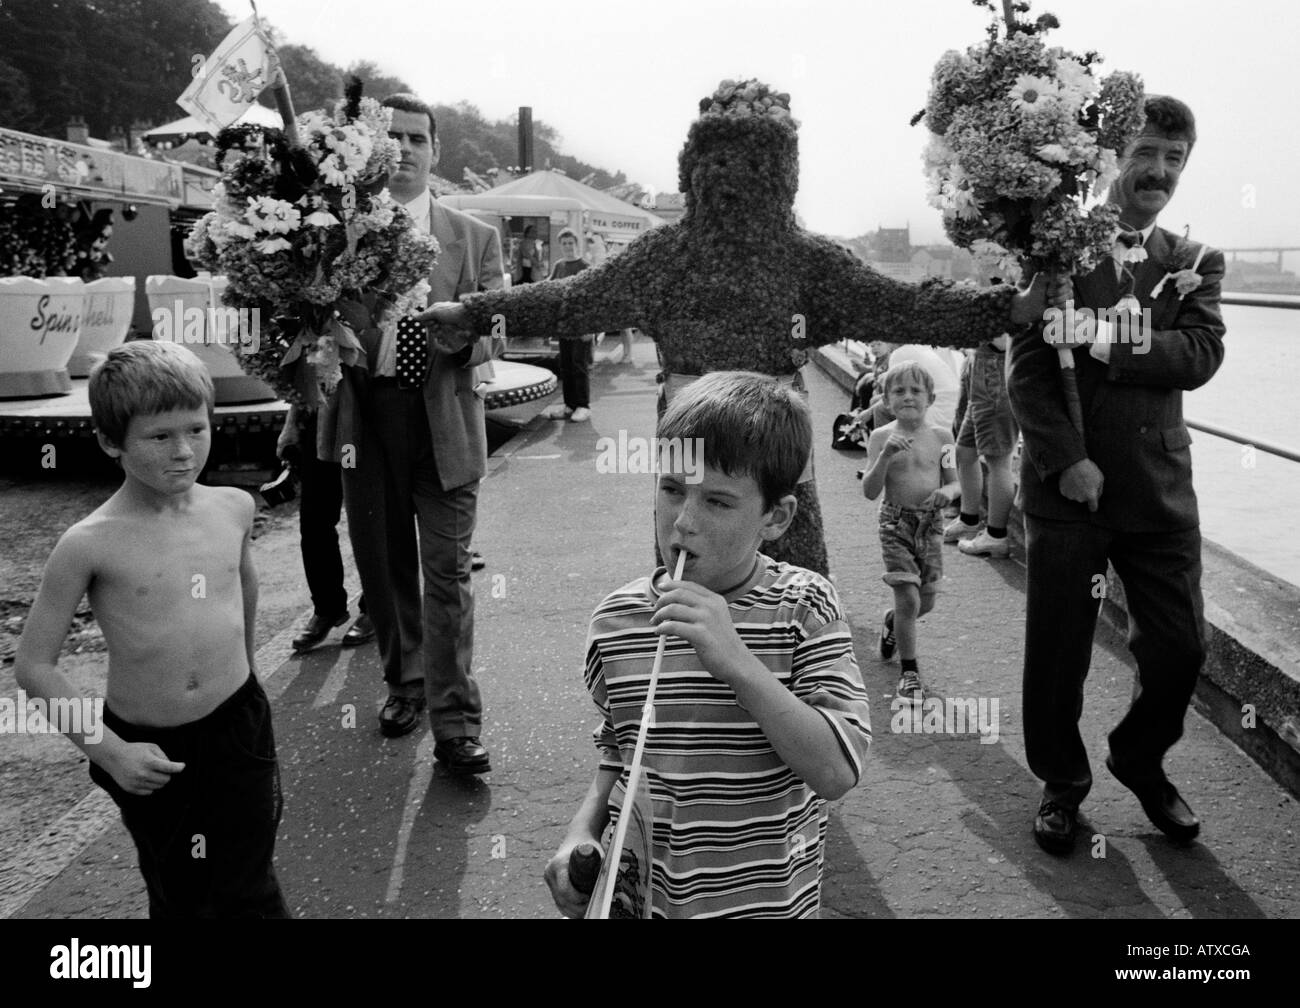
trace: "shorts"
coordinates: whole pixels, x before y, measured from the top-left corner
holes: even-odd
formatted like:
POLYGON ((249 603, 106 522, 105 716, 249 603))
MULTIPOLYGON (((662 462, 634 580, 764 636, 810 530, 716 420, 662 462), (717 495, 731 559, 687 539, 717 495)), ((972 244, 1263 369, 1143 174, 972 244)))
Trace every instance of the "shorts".
POLYGON ((173 727, 138 726, 123 720, 106 707, 103 722, 127 742, 154 742, 173 761, 186 763, 185 769, 149 795, 133 795, 121 789, 108 772, 91 762, 90 777, 114 799, 137 849, 140 867, 148 892, 151 918, 289 917, 271 862, 283 805, 269 703, 260 682, 251 673, 248 681, 209 714, 195 722, 173 727))
POLYGON ((1014 448, 1017 436, 1017 429, 1010 407, 1005 374, 1005 354, 985 345, 978 349, 970 365, 970 391, 964 418, 955 441, 959 447, 972 448, 987 458, 998 458, 1010 455, 1014 448))
POLYGON ((883 500, 879 510, 879 532, 885 569, 883 581, 890 585, 914 584, 922 588, 936 584, 942 577, 942 510, 936 507, 925 509, 904 508, 883 500))

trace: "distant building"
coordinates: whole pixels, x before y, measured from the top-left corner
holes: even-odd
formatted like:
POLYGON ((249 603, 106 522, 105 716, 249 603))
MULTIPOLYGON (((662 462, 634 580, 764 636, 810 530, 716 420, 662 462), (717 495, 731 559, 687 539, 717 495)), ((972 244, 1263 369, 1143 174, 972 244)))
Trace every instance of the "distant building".
POLYGON ((674 222, 682 218, 685 213, 685 201, 684 194, 677 192, 662 192, 656 194, 653 205, 647 208, 653 213, 669 222, 674 222))
POLYGON ((926 277, 937 277, 950 280, 954 278, 954 261, 956 250, 953 246, 928 246, 916 250, 911 257, 911 263, 923 271, 922 275, 926 277))
POLYGON ((891 263, 911 263, 913 250, 910 241, 910 226, 899 229, 878 228, 873 236, 864 236, 868 239, 880 262, 891 263))
POLYGON ((1227 265, 1222 287, 1226 292, 1300 294, 1300 280, 1294 272, 1283 270, 1279 262, 1258 262, 1233 258, 1227 265))
POLYGON ((926 274, 923 267, 911 262, 890 262, 873 260, 870 264, 875 270, 894 279, 915 283, 926 278, 926 274))

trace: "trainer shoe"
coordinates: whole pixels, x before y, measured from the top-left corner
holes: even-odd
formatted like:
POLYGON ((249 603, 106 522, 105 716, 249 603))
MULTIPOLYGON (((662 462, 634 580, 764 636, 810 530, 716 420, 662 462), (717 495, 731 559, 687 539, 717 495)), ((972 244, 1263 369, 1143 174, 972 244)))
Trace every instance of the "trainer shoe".
POLYGON ((561 403, 555 403, 541 411, 541 416, 546 419, 551 420, 563 420, 568 418, 574 411, 567 406, 561 403))
POLYGON ((885 610, 882 620, 879 639, 879 652, 882 660, 888 660, 893 656, 896 646, 896 638, 894 632, 893 608, 885 610))
POLYGON ((943 542, 948 543, 956 542, 966 537, 976 535, 983 527, 979 522, 974 525, 968 525, 958 516, 945 526, 943 532, 943 542))
POLYGON ((589 420, 591 415, 590 409, 586 407, 579 407, 573 411, 569 419, 573 422, 584 422, 589 420))
POLYGON ((995 538, 988 534, 987 530, 982 530, 972 538, 963 540, 958 543, 958 548, 963 554, 975 556, 986 556, 992 558, 1007 558, 1009 554, 1009 538, 1005 536, 1001 538, 995 538))
POLYGON ((922 704, 924 697, 924 690, 918 671, 908 669, 902 672, 898 685, 897 692, 898 698, 916 705, 922 704))

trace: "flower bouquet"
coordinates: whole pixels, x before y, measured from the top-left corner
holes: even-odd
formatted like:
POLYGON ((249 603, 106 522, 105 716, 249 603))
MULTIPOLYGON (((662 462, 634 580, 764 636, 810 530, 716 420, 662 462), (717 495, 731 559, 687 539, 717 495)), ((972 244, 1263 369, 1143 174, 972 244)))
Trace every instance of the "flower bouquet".
MULTIPOLYGON (((1099 80, 1092 70, 1102 59, 1093 51, 1082 56, 1044 43, 1045 32, 1059 23, 1048 13, 1032 24, 1013 19, 1003 35, 996 17, 989 30, 990 40, 963 53, 947 51, 936 66, 924 118, 933 135, 924 155, 931 203, 942 211, 946 231, 955 245, 969 249, 977 243, 988 252, 1033 260, 1036 266, 1056 267, 1072 273, 1089 273, 1111 249, 1118 230, 1118 209, 1104 202, 1109 187, 1118 175, 1118 158, 1143 123, 1143 88, 1137 75, 1116 71, 1099 80)), ((1030 5, 1022 2, 1012 6, 1023 14, 1030 5)), ((991 0, 976 0, 979 6, 993 7, 991 0)))
POLYGON ((1027 14, 1029 3, 1003 0, 1004 25, 991 0, 974 0, 995 13, 987 43, 943 54, 934 70, 924 118, 933 135, 924 153, 931 203, 942 211, 945 229, 954 244, 996 261, 1010 280, 1019 280, 1019 260, 1027 260, 1034 270, 1087 274, 1111 251, 1119 229, 1118 208, 1104 202, 1110 186, 1118 175, 1118 158, 1144 123, 1142 83, 1136 75, 1116 71, 1100 79, 1093 71, 1102 58, 1093 51, 1082 56, 1044 43, 1045 32, 1060 25, 1054 16, 1046 13, 1033 22, 1016 16, 1027 14))
POLYGON ((263 321, 260 346, 240 358, 243 369, 269 383, 286 402, 317 409, 341 379, 341 365, 365 366, 366 357, 357 334, 372 327, 395 329, 398 319, 423 307, 429 291, 427 277, 439 249, 434 238, 419 234, 407 212, 388 195, 385 185, 400 156, 400 146, 388 136, 391 111, 361 95, 361 83, 354 78, 336 112, 308 111, 295 119, 301 145, 291 146, 281 131, 257 127, 229 127, 217 137, 222 180, 214 189, 216 208, 195 224, 186 242, 186 253, 194 263, 230 279, 222 301, 232 307, 260 310, 263 321))

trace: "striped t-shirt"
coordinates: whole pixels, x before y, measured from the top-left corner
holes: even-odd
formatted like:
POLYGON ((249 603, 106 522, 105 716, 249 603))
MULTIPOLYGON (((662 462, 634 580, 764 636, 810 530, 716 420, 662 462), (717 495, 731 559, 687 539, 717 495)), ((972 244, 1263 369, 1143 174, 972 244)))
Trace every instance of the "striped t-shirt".
MULTIPOLYGON (((815 917, 819 912, 823 847, 827 823, 825 801, 786 766, 751 716, 738 704, 733 689, 704 670, 692 646, 678 637, 668 638, 643 764, 654 807, 653 917, 815 917)), ((833 587, 821 575, 759 555, 765 565, 758 585, 729 604, 733 623, 748 649, 796 696, 825 717, 858 781, 871 738, 868 699, 855 661, 850 632, 833 587)), ((658 637, 649 621, 660 593, 653 587, 663 571, 638 579, 608 596, 593 614, 587 652, 586 684, 603 717, 594 735, 602 756, 600 766, 624 772, 610 796, 610 819, 617 819, 634 750, 658 637)))

